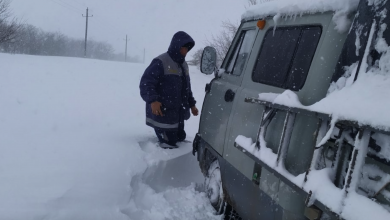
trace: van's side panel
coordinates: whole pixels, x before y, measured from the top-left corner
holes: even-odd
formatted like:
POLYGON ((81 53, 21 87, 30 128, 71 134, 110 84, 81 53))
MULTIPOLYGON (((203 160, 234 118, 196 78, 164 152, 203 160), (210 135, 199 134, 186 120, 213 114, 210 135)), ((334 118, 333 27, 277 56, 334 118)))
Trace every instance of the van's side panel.
MULTIPOLYGON (((252 77, 252 72, 266 31, 274 26, 272 18, 267 20, 266 27, 259 32, 246 68, 241 88, 236 95, 229 121, 227 134, 222 157, 227 162, 222 169, 222 175, 226 190, 227 196, 239 213, 250 219, 267 219, 271 215, 276 216, 274 208, 263 210, 261 218, 255 212, 243 213, 246 209, 240 204, 248 204, 248 201, 255 201, 258 205, 272 202, 281 206, 283 210, 283 219, 305 219, 303 215, 305 198, 295 193, 292 189, 263 168, 260 180, 260 187, 251 182, 255 163, 234 146, 235 138, 239 135, 243 135, 255 141, 259 127, 263 106, 245 103, 244 99, 248 97, 258 97, 258 93, 283 93, 285 89, 253 82, 252 77), (238 171, 248 179, 239 178, 234 170, 238 171), (237 189, 241 183, 242 187, 237 189)), ((322 35, 318 44, 304 87, 296 93, 303 105, 310 105, 325 97, 333 72, 345 38, 345 34, 341 34, 335 31, 331 13, 326 13, 292 18, 280 19, 277 26, 318 25, 322 27, 322 35)), ((288 169, 301 171, 307 169, 310 162, 314 144, 314 138, 313 134, 317 124, 316 119, 297 118, 291 141, 291 147, 286 160, 288 169), (304 130, 312 130, 313 132, 301 132, 304 130)), ((274 128, 269 136, 269 142, 277 147, 280 139, 281 129, 284 119, 281 114, 274 118, 274 128)))
POLYGON ((283 208, 272 198, 264 192, 260 190, 260 188, 228 162, 225 160, 220 160, 220 166, 222 171, 222 175, 223 187, 225 198, 228 203, 234 207, 235 211, 237 211, 242 219, 276 220, 282 219, 283 215, 283 208))

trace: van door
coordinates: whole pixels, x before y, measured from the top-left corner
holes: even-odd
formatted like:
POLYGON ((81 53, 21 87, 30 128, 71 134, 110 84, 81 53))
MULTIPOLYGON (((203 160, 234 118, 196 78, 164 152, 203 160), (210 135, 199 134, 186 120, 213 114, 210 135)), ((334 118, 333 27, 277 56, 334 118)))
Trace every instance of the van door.
POLYGON ((223 154, 223 148, 225 139, 225 135, 235 96, 241 84, 243 78, 242 73, 246 64, 254 42, 258 32, 258 30, 254 28, 249 28, 251 25, 246 24, 241 26, 235 38, 222 67, 224 70, 220 78, 216 78, 212 80, 209 86, 209 91, 206 91, 200 122, 199 133, 203 140, 205 141, 221 155, 223 154))

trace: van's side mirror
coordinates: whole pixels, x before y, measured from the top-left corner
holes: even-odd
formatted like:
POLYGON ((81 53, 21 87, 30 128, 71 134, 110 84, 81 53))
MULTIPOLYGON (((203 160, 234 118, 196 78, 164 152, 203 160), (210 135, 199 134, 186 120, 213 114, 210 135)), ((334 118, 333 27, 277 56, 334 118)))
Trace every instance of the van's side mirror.
POLYGON ((204 48, 202 55, 200 67, 201 72, 205 74, 209 75, 216 71, 217 70, 216 63, 217 57, 216 53, 216 49, 212 47, 208 46, 204 48))

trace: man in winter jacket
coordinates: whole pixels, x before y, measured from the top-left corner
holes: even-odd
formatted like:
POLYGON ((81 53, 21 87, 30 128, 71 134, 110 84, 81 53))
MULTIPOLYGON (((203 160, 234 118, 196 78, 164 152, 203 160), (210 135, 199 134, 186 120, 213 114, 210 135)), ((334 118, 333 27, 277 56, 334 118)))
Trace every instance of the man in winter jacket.
POLYGON ((193 96, 190 83, 189 69, 185 59, 186 54, 194 47, 195 43, 193 39, 185 32, 179 31, 173 37, 167 52, 162 54, 154 59, 144 72, 140 82, 140 92, 141 96, 146 103, 146 124, 154 128, 156 134, 160 142, 160 146, 164 148, 177 148, 176 142, 185 141, 186 135, 184 128, 184 120, 188 120, 190 116, 190 109, 194 116, 198 115, 198 110, 195 106, 196 102, 193 96))

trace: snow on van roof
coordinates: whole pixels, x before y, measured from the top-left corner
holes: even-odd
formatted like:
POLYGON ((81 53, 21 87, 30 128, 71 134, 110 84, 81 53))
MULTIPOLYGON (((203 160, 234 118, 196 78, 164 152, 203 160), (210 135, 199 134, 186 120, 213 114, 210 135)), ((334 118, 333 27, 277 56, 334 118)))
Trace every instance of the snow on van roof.
POLYGON ((256 5, 250 7, 242 16, 242 20, 248 21, 249 20, 261 19, 270 16, 274 16, 274 20, 276 20, 282 16, 291 16, 293 17, 298 15, 300 16, 304 14, 311 14, 319 12, 326 12, 331 11, 335 12, 333 19, 336 25, 336 30, 341 31, 346 31, 351 23, 347 16, 352 11, 356 10, 360 0, 262 0, 264 1, 256 5))

